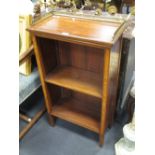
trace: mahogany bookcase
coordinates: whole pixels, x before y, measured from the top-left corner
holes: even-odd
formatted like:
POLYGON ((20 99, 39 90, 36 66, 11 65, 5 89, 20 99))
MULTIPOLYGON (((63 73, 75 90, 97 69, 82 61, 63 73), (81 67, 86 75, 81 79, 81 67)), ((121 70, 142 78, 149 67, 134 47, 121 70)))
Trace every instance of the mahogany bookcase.
POLYGON ((88 129, 99 134, 99 143, 101 146, 104 142, 104 137, 105 129, 110 125, 112 125, 115 111, 117 94, 121 47, 122 38, 122 34, 125 28, 125 22, 121 20, 94 20, 55 15, 51 15, 51 16, 35 24, 27 30, 31 32, 34 46, 35 54, 39 70, 47 110, 49 118, 49 123, 54 126, 55 118, 59 118, 88 129))

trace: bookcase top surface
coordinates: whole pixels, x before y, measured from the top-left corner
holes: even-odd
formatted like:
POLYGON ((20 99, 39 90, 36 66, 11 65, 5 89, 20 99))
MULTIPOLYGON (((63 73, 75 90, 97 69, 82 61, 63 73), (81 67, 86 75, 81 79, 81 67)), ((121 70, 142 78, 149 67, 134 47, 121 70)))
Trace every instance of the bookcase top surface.
POLYGON ((29 31, 35 35, 58 40, 62 40, 64 41, 65 39, 70 40, 93 43, 108 46, 112 46, 122 34, 125 28, 125 23, 124 21, 114 20, 115 21, 109 20, 94 20, 71 17, 67 16, 51 15, 45 19, 31 26, 28 30, 29 31))

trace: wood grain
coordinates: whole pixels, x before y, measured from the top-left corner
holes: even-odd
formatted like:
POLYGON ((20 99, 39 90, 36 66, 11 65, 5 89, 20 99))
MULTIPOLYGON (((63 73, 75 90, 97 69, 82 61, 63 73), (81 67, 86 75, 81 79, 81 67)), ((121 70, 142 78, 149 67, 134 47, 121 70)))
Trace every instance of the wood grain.
POLYGON ((120 62, 121 40, 121 36, 124 28, 119 21, 118 23, 96 21, 94 20, 90 21, 82 19, 75 19, 68 17, 51 16, 40 22, 28 29, 33 35, 33 39, 35 52, 39 69, 40 76, 47 108, 53 124, 54 124, 53 117, 57 117, 81 126, 93 131, 99 134, 99 142, 101 146, 104 142, 104 138, 106 127, 113 122, 115 112, 117 93, 118 79, 120 62))
POLYGON ((102 49, 86 46, 75 44, 63 42, 59 42, 59 49, 58 51, 60 59, 59 61, 61 66, 66 65, 68 65, 82 69, 93 72, 101 74, 98 76, 101 80, 102 79, 103 63, 103 55, 104 51, 102 49))
POLYGON ((37 40, 35 36, 33 34, 32 37, 34 48, 36 58, 37 62, 38 68, 39 73, 42 86, 45 99, 45 104, 48 112, 50 112, 52 108, 52 106, 51 108, 52 102, 51 95, 49 94, 47 86, 45 82, 44 83, 45 76, 46 74, 44 65, 42 56, 37 40))
POLYGON ((73 98, 66 98, 68 99, 63 99, 59 100, 55 106, 54 105, 51 114, 55 116, 64 120, 66 120, 73 123, 78 125, 89 129, 93 131, 98 133, 99 131, 100 118, 99 109, 100 109, 99 104, 88 104, 84 102, 79 101, 73 98))
POLYGON ((73 67, 66 67, 68 66, 59 68, 52 72, 48 74, 45 80, 46 82, 60 86, 66 88, 80 92, 97 97, 101 98, 102 96, 102 91, 101 82, 98 77, 98 75, 92 72, 87 71, 83 70, 73 67))
POLYGON ((21 54, 20 53, 19 61, 19 65, 23 64, 27 59, 31 58, 31 57, 33 53, 34 48, 32 44, 30 47, 31 48, 29 48, 24 52, 21 54))
MULTIPOLYGON (((113 42, 114 35, 117 30, 122 24, 123 23, 117 22, 119 23, 95 21, 88 22, 87 20, 75 18, 66 17, 60 16, 62 17, 56 16, 52 16, 50 17, 49 17, 45 20, 44 21, 34 25, 30 28, 28 29, 29 31, 34 33, 39 36, 46 37, 57 40, 63 41, 65 40, 69 42, 79 42, 83 41, 83 43, 88 44, 86 43, 98 44, 102 46, 102 47, 106 46, 110 46, 114 43, 113 42)), ((120 33, 119 36, 121 35, 120 33)))
POLYGON ((111 126, 113 124, 115 116, 115 111, 117 103, 118 91, 118 86, 120 66, 121 53, 122 43, 122 38, 120 37, 116 43, 115 43, 111 49, 110 53, 110 57, 109 72, 109 106, 108 108, 109 110, 107 118, 109 120, 108 123, 109 121, 109 126, 111 126))
POLYGON ((46 110, 44 106, 40 111, 37 112, 37 113, 32 119, 26 126, 26 127, 23 128, 21 132, 20 130, 19 139, 20 141, 24 136, 33 126, 45 112, 46 110))
POLYGON ((104 53, 103 62, 104 62, 103 67, 103 89, 102 100, 101 115, 100 131, 99 135, 100 133, 99 138, 99 142, 101 146, 103 145, 104 141, 104 136, 105 130, 107 126, 108 120, 107 121, 108 109, 109 105, 107 104, 109 104, 108 100, 109 96, 108 97, 109 93, 108 95, 109 91, 108 93, 109 81, 109 72, 110 56, 110 49, 105 49, 104 53))

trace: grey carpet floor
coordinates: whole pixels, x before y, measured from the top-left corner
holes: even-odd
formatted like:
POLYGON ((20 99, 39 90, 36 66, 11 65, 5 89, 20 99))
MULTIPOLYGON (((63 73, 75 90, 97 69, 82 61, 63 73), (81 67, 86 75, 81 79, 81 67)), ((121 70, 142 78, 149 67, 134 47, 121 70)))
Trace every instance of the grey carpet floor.
MULTIPOLYGON (((103 147, 99 147, 98 142, 98 135, 95 133, 81 127, 77 126, 65 121, 58 119, 57 120, 55 126, 56 127, 52 127, 47 123, 46 113, 45 113, 42 118, 38 121, 19 143, 19 154, 22 155, 115 155, 114 144, 123 136, 122 133, 122 126, 119 122, 115 122, 111 129, 107 129, 106 131, 105 138, 105 143, 103 147)), ((32 115, 41 104, 43 102, 43 98, 38 100, 38 104, 37 108, 31 108, 36 110, 30 110, 29 108, 29 115, 32 115)), ((22 121, 20 121, 20 129, 26 124, 22 121)))

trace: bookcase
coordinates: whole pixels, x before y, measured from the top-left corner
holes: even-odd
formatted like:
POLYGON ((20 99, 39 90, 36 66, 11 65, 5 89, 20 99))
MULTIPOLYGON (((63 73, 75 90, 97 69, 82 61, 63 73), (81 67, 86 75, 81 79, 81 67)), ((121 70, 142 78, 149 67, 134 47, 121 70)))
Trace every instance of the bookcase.
POLYGON ((106 20, 100 21, 54 15, 51 16, 35 24, 28 29, 32 35, 36 58, 39 70, 44 96, 49 118, 49 123, 54 126, 56 117, 88 129, 99 134, 99 143, 101 146, 104 142, 104 137, 105 129, 113 123, 115 111, 117 94, 119 69, 120 63, 121 40, 122 33, 125 28, 125 24, 123 21, 111 20, 113 21, 106 20))

